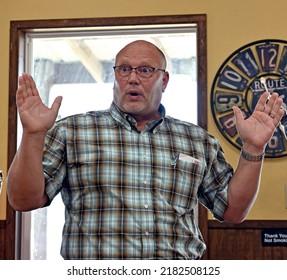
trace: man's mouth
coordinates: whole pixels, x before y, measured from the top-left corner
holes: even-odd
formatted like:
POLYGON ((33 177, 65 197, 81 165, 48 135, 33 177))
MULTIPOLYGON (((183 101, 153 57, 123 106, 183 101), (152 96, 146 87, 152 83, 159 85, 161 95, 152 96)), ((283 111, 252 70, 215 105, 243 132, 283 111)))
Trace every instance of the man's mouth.
POLYGON ((139 93, 135 92, 129 92, 129 95, 134 96, 139 96, 139 93))
POLYGON ((142 96, 142 94, 140 92, 136 91, 130 91, 126 94, 131 98, 137 98, 142 96))

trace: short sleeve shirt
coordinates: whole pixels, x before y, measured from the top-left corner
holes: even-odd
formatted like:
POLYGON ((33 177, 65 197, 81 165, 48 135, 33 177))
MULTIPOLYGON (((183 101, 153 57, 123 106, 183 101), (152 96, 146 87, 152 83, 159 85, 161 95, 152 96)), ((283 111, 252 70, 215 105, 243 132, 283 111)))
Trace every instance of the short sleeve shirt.
POLYGON ((227 192, 229 180, 233 174, 233 169, 226 161, 221 147, 218 141, 199 126, 166 116, 164 107, 160 105, 161 118, 146 125, 145 130, 139 131, 135 127, 136 122, 132 117, 121 112, 114 103, 108 110, 91 112, 68 117, 57 122, 46 136, 43 163, 46 185, 46 191, 50 204, 56 195, 60 192, 65 206, 65 221, 62 240, 61 253, 64 259, 199 259, 204 254, 206 247, 196 222, 195 213, 198 202, 208 208, 215 218, 222 221, 227 204, 227 192))

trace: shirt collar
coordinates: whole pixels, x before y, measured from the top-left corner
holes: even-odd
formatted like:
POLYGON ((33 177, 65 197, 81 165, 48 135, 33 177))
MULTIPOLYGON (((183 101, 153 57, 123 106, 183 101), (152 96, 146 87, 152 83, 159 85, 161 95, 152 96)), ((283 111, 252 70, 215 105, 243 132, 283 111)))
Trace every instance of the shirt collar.
MULTIPOLYGON (((136 120, 131 116, 121 111, 114 102, 113 102, 110 107, 110 111, 112 116, 116 122, 124 127, 128 130, 131 131, 132 129, 136 129, 136 120)), ((155 120, 148 123, 147 124, 147 130, 153 133, 157 132, 160 126, 159 126, 164 120, 166 113, 165 107, 161 104, 160 104, 159 108, 160 118, 155 120)))

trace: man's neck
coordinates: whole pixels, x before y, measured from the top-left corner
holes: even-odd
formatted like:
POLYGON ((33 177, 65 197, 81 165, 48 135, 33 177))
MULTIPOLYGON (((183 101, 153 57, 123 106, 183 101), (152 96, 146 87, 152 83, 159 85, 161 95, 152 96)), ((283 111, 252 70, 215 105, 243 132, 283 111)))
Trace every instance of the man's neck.
POLYGON ((161 118, 161 116, 159 112, 158 112, 155 114, 150 116, 146 116, 144 117, 138 116, 131 114, 131 115, 136 121, 136 126, 139 131, 141 131, 145 129, 146 128, 146 124, 151 122, 155 120, 157 120, 161 118))

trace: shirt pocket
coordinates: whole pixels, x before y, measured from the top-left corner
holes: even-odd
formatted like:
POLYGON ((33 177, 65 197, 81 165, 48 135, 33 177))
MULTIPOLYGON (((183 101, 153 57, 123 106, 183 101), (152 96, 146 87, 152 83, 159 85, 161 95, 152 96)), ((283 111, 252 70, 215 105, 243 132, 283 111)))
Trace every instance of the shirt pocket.
POLYGON ((179 160, 175 164, 171 165, 170 168, 166 171, 164 176, 162 180, 161 191, 168 202, 171 206, 182 207, 185 209, 190 210, 194 208, 197 203, 197 195, 198 189, 202 181, 204 173, 204 167, 201 163, 195 162, 190 162, 179 160))

